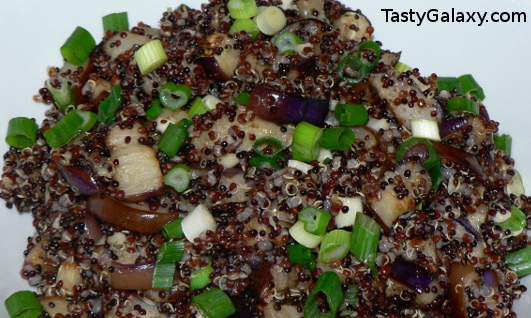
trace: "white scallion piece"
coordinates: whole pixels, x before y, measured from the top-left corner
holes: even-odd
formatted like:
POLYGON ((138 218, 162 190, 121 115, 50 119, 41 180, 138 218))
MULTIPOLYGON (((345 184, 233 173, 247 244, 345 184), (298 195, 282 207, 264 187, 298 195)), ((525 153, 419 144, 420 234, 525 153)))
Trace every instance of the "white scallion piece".
POLYGON ((346 206, 350 209, 345 213, 341 211, 334 217, 336 228, 342 228, 354 225, 356 217, 357 212, 363 212, 363 205, 361 197, 348 197, 350 198, 343 197, 339 197, 339 200, 342 202, 343 206, 346 206))
POLYGON ((222 102, 221 101, 221 100, 215 96, 210 94, 205 96, 202 99, 204 103, 207 107, 210 111, 211 110, 215 109, 217 104, 222 102))
POLYGON ((195 238, 200 236, 203 232, 208 230, 215 231, 217 226, 216 222, 209 210, 208 210, 204 204, 200 204, 189 213, 183 220, 181 224, 185 236, 190 242, 194 242, 195 238))
POLYGON ((424 138, 436 141, 440 141, 441 140, 439 132, 439 127, 437 122, 433 120, 421 119, 412 119, 410 120, 412 135, 415 137, 424 138))
POLYGON ((288 162, 288 167, 294 168, 306 174, 307 174, 309 170, 313 168, 313 166, 311 165, 298 160, 290 159, 288 162))
POLYGON ((372 129, 377 132, 381 129, 386 130, 390 129, 390 125, 387 121, 387 120, 382 118, 382 119, 369 118, 369 119, 366 124, 366 126, 372 129))
POLYGON ((318 159, 318 161, 322 163, 328 159, 333 159, 333 156, 330 150, 323 148, 321 148, 320 151, 318 159))
POLYGON ((285 15, 283 11, 279 8, 275 6, 269 6, 264 10, 260 12, 260 9, 258 14, 255 18, 255 22, 256 22, 261 32, 267 35, 273 35, 283 29, 286 25, 287 20, 285 15))
POLYGON ((313 248, 318 247, 322 240, 324 235, 318 236, 320 235, 315 235, 306 231, 304 227, 305 223, 302 221, 297 221, 289 230, 290 235, 292 236, 295 241, 304 246, 309 248, 313 248))

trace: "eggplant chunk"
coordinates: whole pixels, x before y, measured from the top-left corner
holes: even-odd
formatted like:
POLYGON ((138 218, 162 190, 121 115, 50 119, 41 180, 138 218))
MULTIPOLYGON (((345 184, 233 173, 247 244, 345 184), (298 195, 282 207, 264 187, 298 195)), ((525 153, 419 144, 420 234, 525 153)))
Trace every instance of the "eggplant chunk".
POLYGON ((163 176, 160 167, 155 151, 151 147, 139 143, 140 138, 145 137, 145 133, 142 133, 143 127, 139 124, 135 124, 132 129, 122 129, 118 126, 114 126, 110 131, 107 137, 107 146, 111 152, 111 157, 110 161, 113 166, 113 178, 120 183, 117 189, 124 191, 124 199, 128 201, 139 201, 156 194, 162 190, 164 186, 163 176))
POLYGON ((398 217, 412 209, 421 202, 423 197, 427 194, 431 187, 432 183, 427 170, 417 158, 410 158, 402 161, 392 167, 387 171, 383 175, 377 182, 369 193, 365 193, 369 207, 375 217, 386 231, 391 229, 395 221, 398 217))
POLYGON ((296 3, 300 15, 305 18, 315 18, 324 21, 328 21, 324 13, 325 12, 324 7, 324 1, 320 0, 297 0, 296 3), (317 16, 315 15, 317 12, 317 16))
POLYGON ((352 11, 347 11, 338 19, 334 21, 333 26, 340 30, 340 38, 343 40, 354 40, 360 42, 367 40, 372 40, 372 34, 374 30, 369 20, 362 14, 358 12, 352 11))
POLYGON ((222 33, 214 33, 206 38, 205 42, 202 46, 202 52, 200 52, 200 62, 208 75, 218 77, 224 80, 229 80, 233 75, 238 65, 240 50, 234 48, 235 40, 222 33))
POLYGON ((416 85, 408 83, 409 77, 403 76, 397 71, 391 69, 386 73, 380 73, 372 74, 368 79, 369 83, 378 94, 381 99, 387 101, 386 106, 394 115, 400 125, 410 129, 409 119, 421 119, 434 120, 441 124, 442 118, 442 112, 436 101, 427 97, 416 85), (408 97, 405 104, 402 102, 403 98, 401 92, 406 92, 408 97), (415 96, 416 100, 414 103, 411 96, 415 96), (397 106, 395 101, 401 101, 397 106))

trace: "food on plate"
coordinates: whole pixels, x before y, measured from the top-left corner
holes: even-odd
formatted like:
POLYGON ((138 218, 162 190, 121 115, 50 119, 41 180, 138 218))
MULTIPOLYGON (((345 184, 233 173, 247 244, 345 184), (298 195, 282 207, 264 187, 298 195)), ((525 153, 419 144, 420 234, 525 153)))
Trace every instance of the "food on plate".
POLYGON ((5 155, 0 194, 8 206, 33 214, 36 233, 29 238, 21 274, 36 291, 20 291, 5 300, 12 317, 24 314, 67 317, 514 317, 513 304, 526 289, 518 278, 531 273, 531 261, 527 217, 531 208, 510 152, 510 136, 498 134, 498 123, 491 119, 483 102, 485 94, 470 74, 454 77, 427 76, 400 62, 400 53, 388 51, 374 37, 370 19, 335 0, 255 1, 251 0, 213 0, 197 10, 183 5, 163 13, 158 29, 141 23, 130 29, 126 13, 114 13, 103 18, 105 33, 99 44, 88 31, 78 26, 61 48, 65 64, 52 69, 38 97, 49 106, 42 124, 20 116, 10 121, 6 140, 11 147, 5 155))

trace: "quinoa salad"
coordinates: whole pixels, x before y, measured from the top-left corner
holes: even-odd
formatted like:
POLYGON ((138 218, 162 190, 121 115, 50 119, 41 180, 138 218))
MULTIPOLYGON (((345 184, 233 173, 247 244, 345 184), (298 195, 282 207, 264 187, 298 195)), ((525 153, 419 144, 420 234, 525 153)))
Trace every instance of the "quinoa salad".
POLYGON ((531 253, 527 220, 531 206, 511 153, 511 136, 501 132, 497 120, 489 115, 489 96, 470 74, 426 73, 411 61, 402 61, 401 52, 380 42, 377 28, 355 3, 323 0, 265 1, 215 0, 196 6, 179 5, 162 13, 158 24, 149 25, 129 19, 124 11, 103 16, 104 35, 77 27, 60 48, 65 63, 48 69, 48 75, 34 100, 46 106, 42 123, 19 114, 8 122, 0 195, 11 213, 32 214, 34 234, 28 238, 20 273, 29 286, 3 300, 11 317, 507 317, 517 317, 513 307, 527 290, 520 280, 531 272, 531 253))

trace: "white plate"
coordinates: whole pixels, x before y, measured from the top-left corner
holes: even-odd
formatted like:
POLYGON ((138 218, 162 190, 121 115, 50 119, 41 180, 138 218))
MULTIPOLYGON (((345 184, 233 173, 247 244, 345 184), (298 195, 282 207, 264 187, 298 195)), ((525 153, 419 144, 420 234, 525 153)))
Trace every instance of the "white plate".
MULTIPOLYGON (((419 68, 424 75, 435 73, 441 76, 456 76, 468 73, 472 74, 485 90, 487 97, 485 101, 491 117, 501 123, 500 131, 513 136, 513 155, 516 159, 516 167, 522 174, 526 188, 531 190, 531 166, 524 161, 531 153, 529 146, 529 121, 526 117, 531 114, 529 98, 531 65, 527 59, 531 48, 531 0, 495 1, 437 1, 405 0, 401 1, 343 0, 352 8, 360 8, 371 20, 376 31, 375 38, 383 43, 384 48, 402 52, 402 61, 411 66, 419 68), (418 11, 438 10, 451 12, 454 7, 456 11, 509 12, 514 11, 525 12, 528 23, 486 23, 481 26, 476 22, 461 23, 423 22, 420 26, 411 22, 394 23, 386 19, 386 13, 381 9, 392 9, 398 12, 413 10, 418 11)), ((0 112, 0 154, 8 150, 4 142, 8 119, 18 116, 34 117, 41 121, 46 107, 33 102, 32 98, 45 81, 47 66, 61 66, 59 47, 77 25, 85 27, 97 38, 102 34, 101 17, 108 13, 128 11, 131 26, 140 20, 155 27, 166 7, 176 8, 177 0, 140 1, 136 0, 102 0, 82 1, 52 0, 44 2, 38 0, 0 1, 0 24, 2 48, 0 52, 0 112)), ((1 202, 0 245, 2 259, 0 266, 0 317, 7 317, 3 303, 6 297, 15 291, 28 288, 27 283, 19 277, 27 237, 32 235, 33 231, 29 214, 20 215, 14 210, 8 210, 1 202)), ((517 311, 523 318, 525 310, 531 310, 531 293, 526 293, 521 301, 516 304, 517 311)), ((191 7, 198 8, 200 0, 186 1, 191 7)), ((531 286, 531 276, 523 280, 531 286)))

